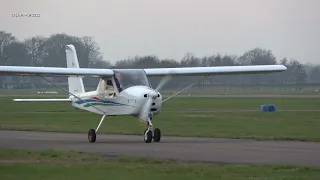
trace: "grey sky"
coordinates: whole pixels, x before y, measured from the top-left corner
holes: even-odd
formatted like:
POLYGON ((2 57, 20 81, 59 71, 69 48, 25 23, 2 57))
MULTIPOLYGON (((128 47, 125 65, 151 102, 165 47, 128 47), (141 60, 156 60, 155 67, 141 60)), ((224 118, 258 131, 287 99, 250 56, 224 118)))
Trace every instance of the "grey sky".
POLYGON ((285 57, 294 58, 302 62, 320 63, 320 0, 160 0, 70 0, 66 1, 60 0, 1 0, 0 15, 1 29, 10 32, 21 40, 25 38, 37 35, 48 36, 52 34, 64 32, 75 36, 93 36, 100 46, 105 59, 113 62, 137 55, 156 55, 162 58, 173 58, 179 60, 188 52, 193 52, 197 56, 211 55, 213 53, 224 53, 240 55, 254 47, 270 48, 278 59, 285 57), (11 13, 40 13, 41 17, 37 18, 13 18, 11 13))

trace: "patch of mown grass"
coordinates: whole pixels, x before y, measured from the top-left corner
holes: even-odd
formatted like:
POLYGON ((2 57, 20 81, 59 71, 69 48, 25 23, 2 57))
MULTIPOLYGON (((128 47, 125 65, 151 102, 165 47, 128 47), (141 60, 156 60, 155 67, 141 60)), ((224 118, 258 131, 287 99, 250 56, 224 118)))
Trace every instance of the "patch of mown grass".
POLYGON ((1 178, 6 179, 43 179, 45 180, 62 179, 131 179, 148 180, 152 178, 156 180, 185 179, 227 179, 230 180, 259 179, 281 180, 285 179, 296 180, 300 179, 313 180, 318 180, 320 176, 320 168, 303 167, 282 165, 260 165, 256 166, 250 165, 220 165, 200 163, 191 163, 179 161, 144 158, 121 157, 113 158, 108 158, 95 155, 64 151, 44 150, 46 151, 33 151, 6 149, 0 151, 0 170, 1 178))
MULTIPOLYGON (((320 103, 320 99, 302 98, 199 98, 177 98, 169 101, 164 104, 163 111, 160 115, 153 117, 154 125, 160 128, 163 135, 186 136, 211 137, 240 138, 296 140, 309 141, 320 141, 320 132, 317 127, 320 127, 320 111, 302 111, 305 110, 317 110, 320 103), (265 113, 259 111, 260 104, 276 104, 278 111, 265 113)), ((23 130, 53 131, 68 132, 86 132, 90 128, 95 128, 99 122, 100 116, 92 113, 73 109, 69 103, 13 103, 11 98, 0 98, 1 112, 0 129, 23 130)), ((135 118, 126 116, 118 116, 116 117, 107 117, 99 130, 100 133, 125 134, 142 134, 146 126, 135 118)))

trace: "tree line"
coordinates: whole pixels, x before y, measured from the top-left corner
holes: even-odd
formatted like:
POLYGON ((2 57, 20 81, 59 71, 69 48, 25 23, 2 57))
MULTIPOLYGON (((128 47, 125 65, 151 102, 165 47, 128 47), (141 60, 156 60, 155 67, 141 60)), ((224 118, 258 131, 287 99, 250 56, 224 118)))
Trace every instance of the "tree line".
MULTIPOLYGON (((265 49, 258 47, 252 49, 245 52, 241 56, 227 54, 213 53, 210 56, 198 57, 191 53, 187 53, 180 60, 172 59, 161 59, 156 56, 136 56, 131 58, 120 60, 113 64, 102 56, 99 45, 92 37, 85 36, 81 37, 74 36, 63 33, 54 34, 48 37, 38 36, 33 37, 22 40, 17 39, 11 32, 0 31, 0 66, 24 66, 47 67, 66 67, 65 45, 72 44, 76 47, 80 67, 85 68, 151 68, 174 67, 197 67, 220 66, 262 65, 270 65, 281 64, 287 66, 288 70, 280 73, 263 75, 240 75, 214 76, 208 80, 202 83, 202 85, 228 85, 235 84, 239 85, 258 84, 293 84, 300 88, 305 84, 310 83, 320 83, 320 65, 314 65, 304 64, 295 59, 277 59, 274 55, 271 50, 265 49)), ((37 87, 43 87, 44 85, 39 77, 27 77, 10 76, 10 82, 7 77, 0 77, 0 88, 7 88, 8 81, 16 87, 24 87, 28 86, 37 87)), ((187 84, 193 81, 198 81, 200 77, 179 77, 168 84, 169 88, 187 84)), ((85 83, 88 84, 96 85, 98 79, 90 78, 85 78, 85 83)), ((53 78, 55 82, 62 83, 66 83, 68 78, 53 78)), ((159 79, 152 78, 150 83, 155 84, 159 79)))

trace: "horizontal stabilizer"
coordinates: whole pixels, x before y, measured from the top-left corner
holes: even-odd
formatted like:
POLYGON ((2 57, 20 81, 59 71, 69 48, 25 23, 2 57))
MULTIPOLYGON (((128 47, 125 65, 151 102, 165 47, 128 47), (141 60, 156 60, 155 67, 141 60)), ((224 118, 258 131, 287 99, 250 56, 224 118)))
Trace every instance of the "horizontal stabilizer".
POLYGON ((13 99, 13 101, 18 102, 71 102, 71 99, 13 99))

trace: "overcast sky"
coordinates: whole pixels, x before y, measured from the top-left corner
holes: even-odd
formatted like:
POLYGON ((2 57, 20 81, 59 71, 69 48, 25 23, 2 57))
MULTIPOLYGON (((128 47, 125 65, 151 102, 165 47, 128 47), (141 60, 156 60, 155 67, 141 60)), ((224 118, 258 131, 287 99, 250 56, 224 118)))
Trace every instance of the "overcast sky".
POLYGON ((173 58, 179 60, 184 56, 186 52, 191 52, 198 56, 210 55, 214 53, 224 53, 240 55, 246 51, 256 47, 260 47, 272 50, 278 60, 284 57, 297 59, 301 62, 320 63, 320 0, 314 0, 156 0, 35 0, 1 0, 0 13, 0 29, 12 33, 21 40, 30 37, 38 35, 48 36, 52 34, 64 32, 71 35, 80 36, 92 36, 99 44, 105 59, 113 62, 137 55, 156 55, 162 58, 173 58), (11 13, 40 13, 40 18, 13 18, 11 13))

